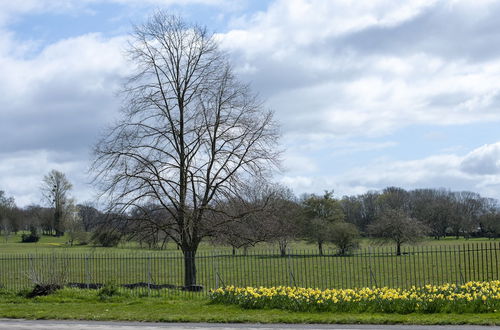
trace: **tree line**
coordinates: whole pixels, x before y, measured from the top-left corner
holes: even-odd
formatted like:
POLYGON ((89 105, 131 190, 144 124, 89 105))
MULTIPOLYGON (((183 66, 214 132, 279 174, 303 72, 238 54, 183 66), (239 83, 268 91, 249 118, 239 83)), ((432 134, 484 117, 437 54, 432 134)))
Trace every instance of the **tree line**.
MULTIPOLYGON (((358 247, 359 237, 371 237, 380 242, 393 242, 399 255, 402 243, 411 243, 425 236, 441 239, 448 236, 469 238, 474 237, 500 238, 500 208, 497 200, 483 197, 477 193, 466 191, 453 191, 442 189, 423 189, 407 190, 396 187, 388 187, 380 191, 370 191, 360 195, 335 198, 333 191, 327 191, 323 194, 304 194, 298 197, 288 188, 278 184, 256 183, 234 198, 219 204, 218 219, 207 219, 201 235, 211 243, 231 246, 234 254, 238 248, 245 252, 251 247, 263 242, 276 244, 281 254, 286 255, 290 241, 305 240, 316 245, 320 255, 324 253, 324 244, 333 243, 337 248, 339 254, 346 254, 358 247)), ((44 205, 30 205, 23 208, 16 206, 14 199, 0 190, 0 231, 6 241, 12 233, 23 232, 23 240, 34 241, 41 235, 61 236, 66 233, 69 244, 93 244, 107 247, 118 245, 121 240, 135 241, 141 246, 153 249, 162 249, 178 235, 173 228, 174 220, 158 205, 152 202, 132 208, 127 212, 103 212, 90 203, 78 203, 68 195, 72 186, 64 173, 53 170, 42 179, 41 193, 45 201, 44 205)))

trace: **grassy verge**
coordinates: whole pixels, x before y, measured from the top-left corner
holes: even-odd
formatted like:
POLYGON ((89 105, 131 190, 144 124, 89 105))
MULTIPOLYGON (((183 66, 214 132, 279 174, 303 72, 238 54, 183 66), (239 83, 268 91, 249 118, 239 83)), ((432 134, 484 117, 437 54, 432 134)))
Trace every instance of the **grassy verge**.
POLYGON ((235 306, 210 304, 208 299, 204 297, 194 297, 190 298, 182 297, 156 298, 148 297, 136 298, 125 295, 108 297, 99 297, 96 291, 65 289, 49 296, 30 299, 21 297, 11 292, 4 292, 0 294, 0 318, 53 319, 115 320, 132 321, 181 322, 221 322, 284 323, 367 323, 390 324, 465 324, 500 325, 500 313, 462 314, 445 313, 435 314, 408 314, 356 313, 302 312, 294 312, 274 309, 248 310, 235 306))

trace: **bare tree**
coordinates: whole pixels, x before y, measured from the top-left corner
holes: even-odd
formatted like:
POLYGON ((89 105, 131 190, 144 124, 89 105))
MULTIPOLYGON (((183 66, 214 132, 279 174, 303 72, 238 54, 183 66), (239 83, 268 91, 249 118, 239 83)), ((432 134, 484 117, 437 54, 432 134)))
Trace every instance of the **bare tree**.
MULTIPOLYGON (((221 217, 220 222, 215 215, 219 210, 218 205, 238 194, 240 189, 249 178, 262 178, 278 165, 276 145, 279 135, 271 111, 265 111, 262 104, 246 85, 240 83, 233 74, 226 55, 220 51, 215 38, 202 27, 186 23, 178 17, 158 11, 144 25, 136 26, 129 50, 130 57, 137 70, 125 86, 124 95, 123 119, 109 131, 96 145, 94 167, 97 182, 108 200, 112 210, 125 212, 150 203, 158 204, 168 214, 171 221, 164 221, 159 223, 177 244, 184 254, 185 285, 189 287, 196 284, 195 255, 200 241, 226 222, 229 217, 221 217)), ((143 217, 142 221, 155 221, 143 217)))
POLYGON ((41 191, 47 203, 52 207, 54 212, 53 217, 53 222, 52 226, 56 236, 61 236, 64 234, 63 223, 66 207, 68 206, 68 193, 71 189, 72 185, 69 181, 64 173, 56 170, 51 170, 48 174, 44 176, 41 191))
POLYGON ((426 225, 419 221, 408 216, 405 212, 400 209, 392 209, 388 208, 384 212, 375 222, 368 226, 368 230, 371 235, 377 238, 380 238, 386 241, 393 241, 396 245, 396 255, 401 255, 401 245, 405 243, 412 243, 424 237, 430 230, 426 225))
POLYGON ((282 257, 286 256, 287 249, 290 242, 298 237, 300 232, 300 221, 302 217, 302 209, 291 189, 280 185, 275 185, 272 187, 270 200, 264 211, 265 228, 270 236, 270 240, 277 243, 282 257))
POLYGON ((0 230, 3 234, 6 242, 8 242, 8 238, 9 238, 14 228, 13 218, 13 210, 15 209, 15 205, 14 198, 5 196, 4 191, 0 190, 0 230))
POLYGON ((95 206, 92 202, 84 202, 77 205, 80 218, 82 219, 83 228, 86 232, 90 232, 98 227, 104 216, 95 206))

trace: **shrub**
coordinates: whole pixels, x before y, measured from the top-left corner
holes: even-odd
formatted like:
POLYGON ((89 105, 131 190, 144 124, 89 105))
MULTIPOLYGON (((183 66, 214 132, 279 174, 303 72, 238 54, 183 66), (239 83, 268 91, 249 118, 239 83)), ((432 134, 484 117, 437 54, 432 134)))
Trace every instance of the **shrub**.
POLYGON ((337 246, 340 255, 345 255, 359 246, 357 241, 360 236, 359 232, 357 228, 354 224, 348 223, 341 221, 337 221, 331 225, 330 241, 337 246))
POLYGON ((62 286, 58 284, 47 284, 41 285, 37 284, 32 290, 28 291, 25 297, 29 298, 33 298, 39 296, 44 296, 49 295, 62 288, 62 286))
POLYGON ((21 237, 21 242, 26 243, 37 242, 40 240, 40 236, 37 231, 36 228, 32 227, 29 234, 22 234, 21 237))
POLYGON ((100 300, 106 300, 112 297, 120 296, 121 295, 117 286, 113 284, 105 284, 100 290, 99 288, 98 294, 97 294, 100 300))
POLYGON ((114 247, 118 245, 121 239, 121 235, 115 232, 111 231, 95 231, 92 236, 92 240, 94 243, 103 247, 114 247))

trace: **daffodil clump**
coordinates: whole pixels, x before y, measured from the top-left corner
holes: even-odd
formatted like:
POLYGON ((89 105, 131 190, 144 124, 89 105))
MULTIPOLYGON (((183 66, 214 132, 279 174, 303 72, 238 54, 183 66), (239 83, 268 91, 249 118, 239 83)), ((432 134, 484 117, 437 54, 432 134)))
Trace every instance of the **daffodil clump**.
POLYGON ((280 286, 276 287, 251 287, 241 288, 230 286, 211 291, 210 298, 213 303, 235 304, 247 308, 274 308, 298 311, 367 312, 406 313, 419 312, 426 313, 449 312, 453 313, 474 312, 493 312, 500 309, 500 281, 491 281, 489 282, 468 282, 462 285, 453 284, 414 286, 408 289, 381 287, 348 289, 330 289, 322 290, 318 289, 280 286))

